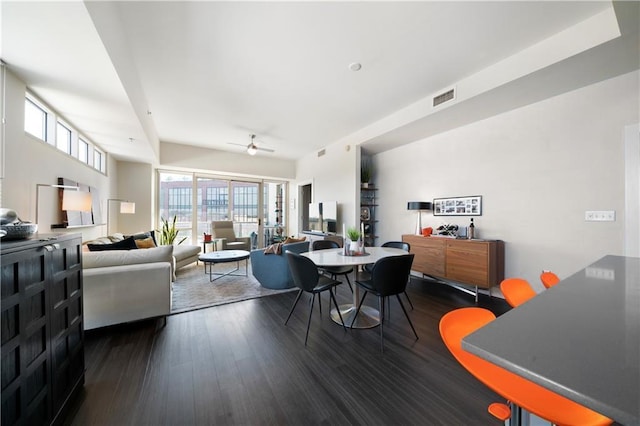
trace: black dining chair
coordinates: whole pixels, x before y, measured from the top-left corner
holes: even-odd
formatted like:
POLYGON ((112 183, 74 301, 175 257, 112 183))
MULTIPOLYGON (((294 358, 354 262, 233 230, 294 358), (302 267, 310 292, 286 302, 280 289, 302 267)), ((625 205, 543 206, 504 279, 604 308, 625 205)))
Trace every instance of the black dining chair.
MULTIPOLYGON (((305 347, 307 343, 314 303, 316 295, 328 290, 330 295, 330 298, 333 302, 340 318, 341 324, 346 332, 346 328, 341 313, 333 292, 333 288, 342 283, 323 275, 318 274, 318 267, 312 260, 297 253, 287 251, 285 254, 295 285, 300 289, 294 303, 284 324, 287 325, 290 318, 303 292, 311 293, 310 310, 307 325, 305 340, 305 347)), ((319 295, 318 299, 320 314, 322 313, 321 298, 319 295)))
MULTIPOLYGON (((409 252, 410 250, 410 245, 408 242, 398 241, 389 241, 382 244, 381 247, 387 247, 400 249, 409 252)), ((366 264, 363 269, 370 274, 374 264, 366 264)), ((403 292, 412 310, 415 309, 406 291, 403 292)))
POLYGON ((378 296, 380 316, 380 335, 381 351, 384 351, 383 332, 383 327, 385 316, 385 298, 395 295, 410 325, 417 340, 418 336, 399 295, 405 291, 414 257, 414 253, 405 255, 385 257, 377 261, 373 266, 369 280, 361 281, 356 281, 357 285, 364 289, 364 293, 357 307, 351 327, 353 327, 353 323, 359 313, 366 296, 370 292, 378 296))
MULTIPOLYGON (((332 279, 337 279, 337 276, 344 276, 352 292, 353 292, 353 288, 351 284, 349 278, 349 274, 353 273, 353 267, 349 266, 324 266, 319 269, 325 272, 330 275, 332 279)), ((340 245, 336 241, 330 240, 316 240, 312 242, 312 250, 316 250, 331 249, 340 248, 340 245)))

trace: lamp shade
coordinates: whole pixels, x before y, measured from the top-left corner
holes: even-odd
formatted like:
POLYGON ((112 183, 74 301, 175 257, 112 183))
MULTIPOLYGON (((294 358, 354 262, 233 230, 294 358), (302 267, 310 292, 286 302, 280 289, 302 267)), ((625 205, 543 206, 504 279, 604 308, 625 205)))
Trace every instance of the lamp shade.
POLYGON ((62 209, 68 211, 75 211, 90 212, 92 208, 92 198, 91 193, 83 191, 77 190, 69 190, 65 189, 63 195, 62 209))
POLYGON ((408 210, 431 210, 432 208, 432 203, 430 202, 424 202, 410 201, 412 202, 408 202, 407 207, 408 210))

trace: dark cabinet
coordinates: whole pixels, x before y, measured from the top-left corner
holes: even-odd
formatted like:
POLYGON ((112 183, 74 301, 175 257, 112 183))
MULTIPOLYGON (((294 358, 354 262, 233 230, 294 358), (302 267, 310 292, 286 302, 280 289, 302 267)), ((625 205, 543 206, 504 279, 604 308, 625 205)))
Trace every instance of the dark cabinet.
POLYGON ((55 236, 37 236, 31 240, 1 242, 1 256, 0 271, 1 289, 1 412, 2 424, 46 425, 60 422, 63 418, 66 406, 84 384, 84 345, 82 299, 81 237, 78 233, 55 236))

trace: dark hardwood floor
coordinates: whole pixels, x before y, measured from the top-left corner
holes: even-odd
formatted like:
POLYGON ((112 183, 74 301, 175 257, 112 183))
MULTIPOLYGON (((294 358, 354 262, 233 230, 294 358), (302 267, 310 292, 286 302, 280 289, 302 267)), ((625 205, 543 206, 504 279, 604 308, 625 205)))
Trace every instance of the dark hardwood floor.
MULTIPOLYGON (((380 353, 378 328, 346 331, 329 319, 329 296, 324 294, 322 318, 315 306, 307 348, 303 343, 309 304, 300 302, 287 327, 283 323, 296 293, 288 293, 170 316, 164 328, 161 320, 145 321, 86 332, 86 385, 65 423, 71 425, 259 425, 342 424, 497 425, 501 423, 487 413, 487 405, 501 399, 460 367, 444 346, 438 333, 438 322, 443 314, 455 308, 475 305, 473 297, 444 285, 413 279, 407 290, 415 307, 410 313, 420 339, 416 342, 396 300, 391 302, 391 318, 385 325, 385 352, 380 353)), ((478 304, 500 314, 509 309, 504 300, 481 296, 478 304)), ((339 291, 339 301, 346 302, 352 295, 345 284, 339 291)), ((376 299, 370 295, 369 304, 376 306, 376 299)))

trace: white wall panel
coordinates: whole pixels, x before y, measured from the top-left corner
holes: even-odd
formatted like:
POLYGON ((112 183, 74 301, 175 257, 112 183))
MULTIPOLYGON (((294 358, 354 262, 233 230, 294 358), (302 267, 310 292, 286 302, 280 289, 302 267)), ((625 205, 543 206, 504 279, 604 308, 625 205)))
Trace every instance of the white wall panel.
MULTIPOLYGON (((624 126, 638 122, 638 73, 634 72, 425 139, 375 156, 380 205, 379 213, 381 241, 397 239, 404 233, 413 233, 416 213, 405 210, 407 201, 427 201, 435 197, 483 195, 483 215, 475 219, 477 233, 480 238, 501 239, 506 243, 506 276, 524 277, 538 287, 541 269, 553 269, 563 278, 606 254, 623 254, 624 244, 625 181, 624 170, 624 126), (616 222, 585 222, 584 217, 585 210, 616 210, 616 222)), ((445 222, 468 225, 468 217, 435 217, 429 213, 423 215, 423 225, 436 227, 445 222)))

